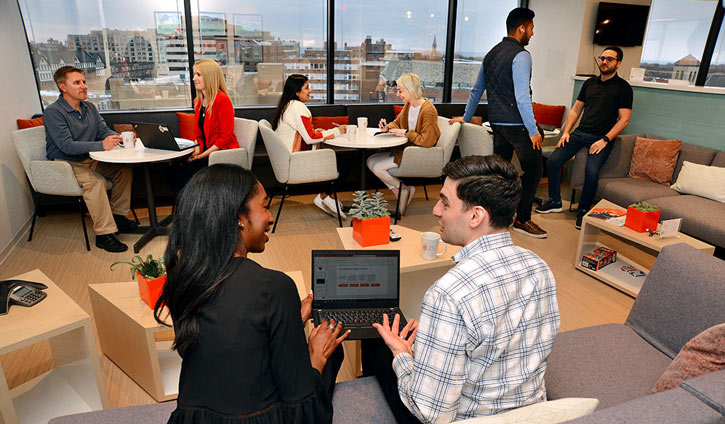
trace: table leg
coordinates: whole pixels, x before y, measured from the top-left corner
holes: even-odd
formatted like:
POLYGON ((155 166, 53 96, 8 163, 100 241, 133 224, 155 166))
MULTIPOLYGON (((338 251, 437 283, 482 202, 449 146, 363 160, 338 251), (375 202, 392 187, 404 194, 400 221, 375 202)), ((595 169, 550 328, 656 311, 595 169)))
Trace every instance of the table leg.
POLYGON ((361 151, 361 171, 360 180, 361 190, 365 191, 367 187, 367 183, 366 179, 367 175, 367 167, 366 163, 368 155, 368 150, 366 149, 360 149, 361 151))
POLYGON ((144 163, 143 166, 148 210, 149 214, 149 226, 146 231, 138 241, 134 245, 134 252, 139 253, 140 249, 157 235, 169 234, 165 227, 159 227, 157 217, 155 206, 153 190, 151 182, 149 163, 144 163))

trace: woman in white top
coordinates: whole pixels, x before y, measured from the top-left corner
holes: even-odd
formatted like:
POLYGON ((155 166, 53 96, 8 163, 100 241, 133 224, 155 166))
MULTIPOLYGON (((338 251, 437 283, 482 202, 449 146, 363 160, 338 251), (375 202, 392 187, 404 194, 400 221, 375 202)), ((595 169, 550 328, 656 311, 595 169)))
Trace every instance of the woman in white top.
POLYGON ((389 152, 378 153, 368 158, 367 163, 368 168, 395 194, 396 198, 401 195, 400 202, 401 214, 404 214, 416 188, 403 184, 401 188, 400 180, 390 174, 388 170, 399 167, 403 154, 404 148, 408 146, 432 147, 437 143, 440 133, 437 121, 438 115, 435 106, 427 99, 422 96, 419 77, 415 74, 410 73, 402 75, 397 81, 397 96, 406 104, 393 122, 388 123, 382 118, 379 124, 380 131, 397 134, 407 138, 407 143, 389 152))
MULTIPOLYGON (((287 146, 291 152, 317 149, 319 144, 346 132, 346 125, 341 125, 330 130, 314 129, 311 120, 311 112, 304 103, 310 100, 311 91, 307 77, 299 74, 294 74, 289 76, 285 82, 282 95, 271 124, 274 131, 287 146)), ((337 216, 334 193, 319 193, 313 203, 329 215, 337 216)), ((334 182, 337 186, 347 175, 350 167, 338 161, 337 165, 339 176, 334 182)), ((340 212, 344 206, 338 201, 340 212)), ((346 219, 345 215, 341 211, 341 218, 346 219)))

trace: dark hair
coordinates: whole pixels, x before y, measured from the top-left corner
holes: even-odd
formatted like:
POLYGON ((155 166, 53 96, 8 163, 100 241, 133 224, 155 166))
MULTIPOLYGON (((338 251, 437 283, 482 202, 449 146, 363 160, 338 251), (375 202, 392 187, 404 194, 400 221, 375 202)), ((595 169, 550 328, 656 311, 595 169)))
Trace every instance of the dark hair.
POLYGON ((175 330, 174 348, 182 355, 199 340, 198 312, 200 307, 221 289, 220 283, 234 271, 228 267, 238 243, 239 235, 238 216, 248 214, 248 200, 258 191, 257 178, 250 171, 236 165, 217 164, 203 169, 196 173, 179 193, 168 243, 164 255, 167 277, 161 296, 154 309, 154 316, 158 322, 163 323, 160 314, 164 304, 168 307, 175 330))
POLYGON ((73 66, 62 66, 55 71, 53 77, 56 84, 57 85, 65 82, 66 76, 67 74, 77 72, 83 74, 83 70, 80 69, 73 66))
POLYGON ((513 34, 518 27, 522 25, 527 25, 534 20, 535 14, 531 9, 519 7, 512 10, 508 15, 506 21, 507 34, 513 34))
POLYGON ((609 50, 614 51, 617 53, 617 61, 619 61, 621 62, 623 58, 623 51, 620 47, 616 46, 608 46, 604 48, 603 51, 609 50))
POLYGON ((466 209, 476 206, 481 206, 490 214, 490 226, 497 228, 505 228, 513 223, 513 219, 521 194, 521 182, 516 168, 509 162, 496 155, 487 156, 469 156, 460 158, 453 162, 448 163, 443 170, 444 175, 458 182, 457 195, 463 202, 466 209))
POLYGON ((309 80, 306 76, 299 74, 293 74, 289 76, 285 82, 282 94, 280 99, 271 124, 273 130, 276 130, 282 117, 282 116, 290 101, 295 100, 299 100, 297 93, 301 91, 304 84, 309 80))

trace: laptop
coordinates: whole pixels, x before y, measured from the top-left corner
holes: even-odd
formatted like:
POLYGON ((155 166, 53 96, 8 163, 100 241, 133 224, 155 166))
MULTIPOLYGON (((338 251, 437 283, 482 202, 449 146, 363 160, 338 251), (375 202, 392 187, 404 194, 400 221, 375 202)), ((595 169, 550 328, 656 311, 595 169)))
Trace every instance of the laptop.
POLYGON ((400 265, 400 250, 312 250, 312 284, 313 296, 312 315, 316 326, 325 319, 343 323, 343 330, 351 329, 348 339, 364 339, 380 337, 376 329, 371 325, 375 322, 382 323, 384 313, 388 314, 391 323, 396 313, 400 315, 400 329, 407 323, 399 307, 400 265))
POLYGON ((149 148, 176 151, 181 151, 196 147, 198 143, 188 140, 175 139, 168 127, 164 125, 151 123, 132 122, 132 125, 137 135, 141 140, 145 148, 149 148))

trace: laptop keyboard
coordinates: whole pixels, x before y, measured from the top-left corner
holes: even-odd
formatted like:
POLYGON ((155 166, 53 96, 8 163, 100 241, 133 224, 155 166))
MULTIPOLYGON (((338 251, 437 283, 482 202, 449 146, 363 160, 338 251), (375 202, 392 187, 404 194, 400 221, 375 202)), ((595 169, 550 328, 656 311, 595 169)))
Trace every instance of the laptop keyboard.
MULTIPOLYGON (((393 309, 387 308, 383 308, 381 309, 345 310, 337 311, 328 310, 319 312, 320 320, 333 320, 336 322, 342 322, 345 327, 358 326, 370 326, 374 323, 378 323, 382 324, 383 320, 383 314, 387 313, 390 323, 394 318, 395 314, 393 309)), ((404 325, 404 320, 400 323, 404 325)))

